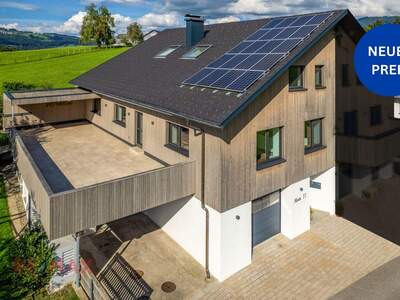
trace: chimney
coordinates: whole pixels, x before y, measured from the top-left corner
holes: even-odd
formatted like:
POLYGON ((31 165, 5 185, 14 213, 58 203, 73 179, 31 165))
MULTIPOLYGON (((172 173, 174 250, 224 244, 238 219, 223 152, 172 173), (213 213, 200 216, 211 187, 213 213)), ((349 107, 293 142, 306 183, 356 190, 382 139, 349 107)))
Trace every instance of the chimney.
POLYGON ((186 27, 186 46, 187 48, 191 48, 193 46, 198 42, 204 37, 204 17, 188 14, 185 15, 186 27))

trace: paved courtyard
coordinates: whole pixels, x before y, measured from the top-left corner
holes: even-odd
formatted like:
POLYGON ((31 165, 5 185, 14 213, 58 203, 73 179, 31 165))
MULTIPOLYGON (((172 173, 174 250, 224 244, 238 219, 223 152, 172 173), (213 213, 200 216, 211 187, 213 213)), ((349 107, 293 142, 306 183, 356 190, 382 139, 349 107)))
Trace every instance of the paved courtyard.
POLYGON ((92 236, 81 244, 87 256, 93 253, 96 257, 89 258, 97 262, 96 272, 104 272, 104 266, 123 257, 123 264, 129 265, 145 283, 145 291, 149 292, 152 299, 324 299, 334 296, 371 272, 400 255, 400 247, 344 219, 335 216, 317 215, 310 231, 293 240, 289 240, 282 235, 278 235, 255 248, 251 265, 221 283, 215 281, 205 282, 203 268, 146 217, 137 215, 111 224, 110 228, 117 234, 118 239, 108 230, 108 239, 92 236), (162 286, 166 282, 173 282, 172 291, 165 292, 162 286), (100 253, 95 254, 94 248, 100 249, 100 253), (111 257, 118 252, 118 258, 111 257))

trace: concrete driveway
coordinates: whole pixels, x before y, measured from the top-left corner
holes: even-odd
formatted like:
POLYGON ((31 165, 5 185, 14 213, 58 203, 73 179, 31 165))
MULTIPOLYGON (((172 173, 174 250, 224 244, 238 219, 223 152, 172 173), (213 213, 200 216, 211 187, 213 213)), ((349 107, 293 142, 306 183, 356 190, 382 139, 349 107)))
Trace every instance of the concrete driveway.
POLYGON ((110 223, 110 229, 82 239, 82 255, 93 262, 92 266, 115 299, 116 291, 128 299, 133 295, 149 296, 154 299, 327 299, 346 289, 371 272, 400 256, 400 247, 342 218, 332 216, 315 214, 311 230, 293 240, 289 240, 282 235, 278 235, 256 247, 254 251, 252 264, 221 283, 214 281, 205 283, 203 268, 152 222, 145 215, 140 214, 110 223), (106 274, 123 274, 126 273, 134 274, 130 276, 119 276, 123 278, 135 278, 138 280, 119 282, 117 277, 106 274))

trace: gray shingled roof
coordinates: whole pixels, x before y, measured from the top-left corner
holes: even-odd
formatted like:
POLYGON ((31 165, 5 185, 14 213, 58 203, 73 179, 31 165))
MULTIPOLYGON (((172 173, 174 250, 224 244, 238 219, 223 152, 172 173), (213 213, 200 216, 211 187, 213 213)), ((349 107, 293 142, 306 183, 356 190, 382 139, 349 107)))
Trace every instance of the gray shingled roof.
POLYGON ((311 35, 312 36, 300 46, 294 49, 290 55, 275 66, 272 72, 262 78, 242 95, 220 91, 216 92, 210 89, 192 88, 180 85, 184 80, 232 48, 267 22, 267 19, 218 24, 205 26, 206 36, 197 44, 209 44, 213 46, 196 60, 180 59, 186 51, 185 46, 185 28, 169 29, 165 30, 148 40, 71 81, 71 83, 100 94, 171 114, 177 115, 199 122, 218 127, 223 126, 262 90, 263 90, 292 63, 319 39, 323 34, 329 30, 347 15, 352 15, 346 10, 336 11, 332 18, 311 35), (154 56, 161 50, 171 45, 183 45, 165 59, 155 59, 154 56))

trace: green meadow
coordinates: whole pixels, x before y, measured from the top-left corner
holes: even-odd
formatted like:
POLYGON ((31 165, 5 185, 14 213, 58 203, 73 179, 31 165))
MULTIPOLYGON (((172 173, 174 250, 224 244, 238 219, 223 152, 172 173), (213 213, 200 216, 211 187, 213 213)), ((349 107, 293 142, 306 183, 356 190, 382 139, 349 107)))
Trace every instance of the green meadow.
POLYGON ((43 87, 48 88, 57 88, 70 87, 69 81, 83 73, 108 60, 122 53, 128 49, 127 47, 118 48, 96 49, 90 49, 94 47, 77 46, 79 47, 56 48, 50 49, 24 51, 6 52, 0 52, 0 92, 2 96, 4 82, 16 81, 34 85, 39 88, 43 87), (12 62, 14 58, 18 61, 25 60, 25 62, 12 62))

